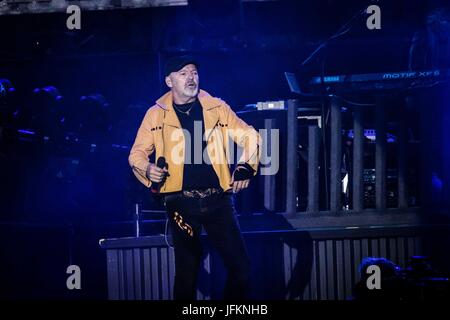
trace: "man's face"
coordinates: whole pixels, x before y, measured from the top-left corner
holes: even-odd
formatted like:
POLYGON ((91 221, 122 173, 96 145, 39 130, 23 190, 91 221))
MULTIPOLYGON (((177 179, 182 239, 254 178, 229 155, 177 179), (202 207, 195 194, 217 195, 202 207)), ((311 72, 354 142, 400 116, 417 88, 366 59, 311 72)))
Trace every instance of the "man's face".
POLYGON ((180 97, 188 98, 192 98, 197 96, 199 89, 199 78, 196 66, 192 64, 188 64, 178 71, 176 72, 172 72, 170 75, 166 77, 166 83, 171 89, 174 94, 180 97))

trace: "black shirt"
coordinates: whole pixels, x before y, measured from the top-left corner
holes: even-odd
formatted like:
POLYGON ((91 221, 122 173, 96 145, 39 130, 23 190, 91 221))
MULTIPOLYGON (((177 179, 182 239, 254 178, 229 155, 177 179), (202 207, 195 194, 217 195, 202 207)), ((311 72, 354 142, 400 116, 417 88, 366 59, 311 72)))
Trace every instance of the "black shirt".
POLYGON ((173 103, 176 113, 182 128, 190 133, 190 139, 185 138, 185 153, 183 177, 183 190, 214 188, 220 188, 220 182, 210 162, 209 156, 206 151, 206 141, 204 141, 204 132, 203 109, 198 99, 197 98, 194 102, 180 105, 173 103), (201 150, 195 150, 195 145, 201 146, 201 150), (195 134, 195 127, 197 127, 197 137, 195 134), (196 155, 193 154, 197 151, 196 155))

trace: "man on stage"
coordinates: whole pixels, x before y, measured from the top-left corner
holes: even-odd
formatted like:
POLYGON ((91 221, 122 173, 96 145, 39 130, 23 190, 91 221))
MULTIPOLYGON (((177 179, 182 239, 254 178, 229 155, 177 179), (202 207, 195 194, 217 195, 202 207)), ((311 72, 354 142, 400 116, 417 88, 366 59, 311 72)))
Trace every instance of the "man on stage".
POLYGON ((256 130, 239 118, 225 102, 199 89, 198 63, 190 57, 184 56, 170 59, 165 67, 165 82, 170 91, 162 96, 147 112, 139 129, 129 156, 129 162, 138 180, 155 192, 163 194, 174 243, 175 261, 174 299, 194 300, 196 296, 196 288, 202 253, 202 249, 199 237, 203 227, 208 235, 208 239, 219 253, 227 270, 227 280, 224 294, 224 298, 242 299, 247 298, 250 272, 249 260, 236 218, 233 203, 233 194, 248 187, 250 179, 256 175, 260 156, 261 137, 256 130), (229 168, 230 138, 242 148, 243 152, 232 174, 229 168), (154 153, 158 163, 149 163, 149 156, 154 153))

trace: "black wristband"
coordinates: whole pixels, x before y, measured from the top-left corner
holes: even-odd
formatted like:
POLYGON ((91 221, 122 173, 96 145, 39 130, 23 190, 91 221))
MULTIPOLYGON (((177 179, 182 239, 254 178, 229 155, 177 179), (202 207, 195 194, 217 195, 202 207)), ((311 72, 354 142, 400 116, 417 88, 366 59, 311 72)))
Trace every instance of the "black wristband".
POLYGON ((233 174, 234 180, 235 181, 240 181, 247 180, 253 177, 254 175, 255 170, 248 164, 246 163, 241 163, 243 164, 238 164, 235 169, 233 174))

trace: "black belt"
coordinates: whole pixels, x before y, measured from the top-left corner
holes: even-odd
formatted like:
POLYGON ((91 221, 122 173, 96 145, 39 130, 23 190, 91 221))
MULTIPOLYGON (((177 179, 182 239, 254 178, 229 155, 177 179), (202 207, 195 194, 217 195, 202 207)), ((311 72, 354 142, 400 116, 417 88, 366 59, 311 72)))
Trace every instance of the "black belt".
POLYGON ((206 189, 194 189, 184 190, 179 192, 167 194, 164 198, 166 202, 171 200, 183 198, 188 199, 203 199, 223 194, 228 194, 228 191, 224 192, 222 189, 216 188, 208 188, 206 189))

